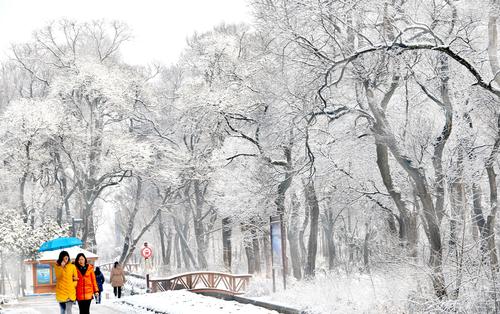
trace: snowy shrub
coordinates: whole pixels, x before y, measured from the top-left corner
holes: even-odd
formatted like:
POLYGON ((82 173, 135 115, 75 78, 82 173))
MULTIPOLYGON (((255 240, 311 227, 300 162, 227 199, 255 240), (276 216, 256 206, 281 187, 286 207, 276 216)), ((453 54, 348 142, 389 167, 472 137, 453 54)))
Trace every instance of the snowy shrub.
POLYGON ((55 237, 63 235, 67 233, 68 229, 67 227, 60 227, 52 218, 45 218, 44 223, 33 228, 30 223, 22 214, 15 210, 9 209, 5 209, 1 211, 0 220, 0 249, 4 249, 16 254, 20 254, 26 257, 34 257, 41 244, 55 237))

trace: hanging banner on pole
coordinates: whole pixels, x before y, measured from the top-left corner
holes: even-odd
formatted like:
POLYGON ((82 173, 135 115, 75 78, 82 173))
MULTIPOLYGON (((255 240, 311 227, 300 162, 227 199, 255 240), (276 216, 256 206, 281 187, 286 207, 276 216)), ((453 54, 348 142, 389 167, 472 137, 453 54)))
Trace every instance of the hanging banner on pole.
POLYGON ((281 225, 280 216, 272 216, 270 219, 271 242, 272 254, 272 268, 283 268, 282 257, 282 244, 281 225))

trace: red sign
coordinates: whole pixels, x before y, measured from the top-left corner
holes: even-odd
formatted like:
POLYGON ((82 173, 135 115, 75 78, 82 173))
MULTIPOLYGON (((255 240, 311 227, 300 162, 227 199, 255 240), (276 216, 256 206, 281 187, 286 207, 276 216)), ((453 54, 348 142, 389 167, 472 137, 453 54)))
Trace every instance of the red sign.
POLYGON ((152 256, 153 252, 151 248, 147 246, 146 246, 141 249, 141 255, 146 259, 147 259, 152 256))

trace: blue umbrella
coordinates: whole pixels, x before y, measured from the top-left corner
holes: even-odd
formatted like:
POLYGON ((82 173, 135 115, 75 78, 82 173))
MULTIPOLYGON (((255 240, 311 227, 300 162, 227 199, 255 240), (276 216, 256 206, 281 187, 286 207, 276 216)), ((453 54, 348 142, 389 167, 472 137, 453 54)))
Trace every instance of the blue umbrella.
POLYGON ((73 237, 61 237, 50 241, 48 241, 42 244, 38 251, 40 252, 57 250, 59 249, 82 245, 82 241, 80 239, 73 237))

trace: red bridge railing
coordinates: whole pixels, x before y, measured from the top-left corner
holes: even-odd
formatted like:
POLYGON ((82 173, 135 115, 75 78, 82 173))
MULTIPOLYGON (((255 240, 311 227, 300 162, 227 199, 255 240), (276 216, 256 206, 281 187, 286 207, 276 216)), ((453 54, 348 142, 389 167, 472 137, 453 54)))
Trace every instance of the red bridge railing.
POLYGON ((165 278, 151 278, 147 275, 147 287, 149 291, 154 292, 185 289, 195 292, 218 292, 233 295, 244 293, 248 287, 250 279, 253 275, 243 274, 238 274, 240 275, 219 272, 201 271, 199 272, 195 272, 185 273, 165 278))

